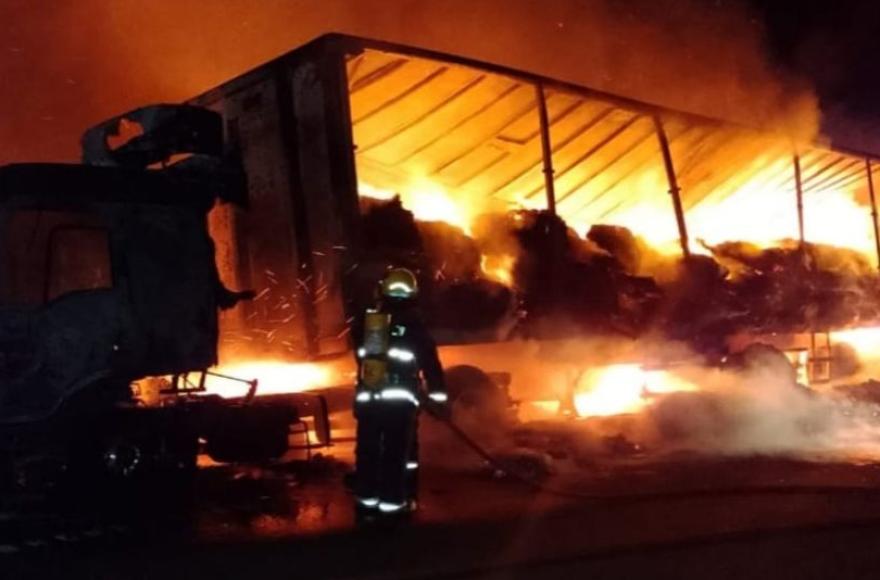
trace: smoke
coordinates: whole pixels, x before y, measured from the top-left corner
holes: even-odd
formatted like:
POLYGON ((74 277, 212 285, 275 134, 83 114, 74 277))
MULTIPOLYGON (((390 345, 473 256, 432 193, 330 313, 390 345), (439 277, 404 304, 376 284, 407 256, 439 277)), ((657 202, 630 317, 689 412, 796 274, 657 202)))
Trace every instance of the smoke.
POLYGON ((193 0, 145 2, 101 0, 61 0, 48 9, 34 2, 12 1, 0 5, 0 76, 8 87, 0 95, 0 162, 76 158, 79 135, 87 126, 125 110, 153 102, 172 102, 187 99, 324 33, 336 31, 384 39, 449 52, 535 72, 662 105, 776 129, 803 139, 814 136, 818 119, 816 100, 802 81, 773 68, 765 54, 762 27, 741 1, 729 0, 707 3, 694 0, 557 0, 553 1, 455 0, 432 2, 413 0, 270 0, 258 4, 238 0, 210 3, 193 0))
MULTIPOLYGON (((519 414, 526 426, 519 431, 532 432, 536 442, 526 447, 539 451, 552 451, 582 466, 640 450, 654 457, 683 452, 718 455, 784 454, 803 458, 880 459, 880 385, 873 383, 845 388, 808 388, 796 383, 794 369, 781 352, 758 343, 721 363, 712 363, 682 344, 650 338, 632 341, 607 337, 548 343, 526 341, 517 344, 497 345, 485 353, 470 351, 468 362, 489 370, 507 370, 514 378, 510 395, 520 402, 519 414), (598 389, 624 397, 622 403, 639 405, 609 416, 590 415, 578 420, 560 419, 554 405, 540 413, 530 412, 530 401, 553 401, 594 392, 598 389), (627 373, 617 373, 613 382, 582 380, 601 376, 604 368, 630 367, 650 374, 645 383, 627 384, 627 373), (542 447, 549 440, 553 448, 542 447), (638 390, 646 389, 638 400, 638 390)), ((466 430, 488 445, 509 452, 519 437, 509 435, 511 426, 500 420, 488 421, 484 414, 476 418, 467 410, 459 417, 466 430)), ((444 362, 456 363, 455 353, 444 354, 444 362)))
POLYGON ((714 454, 789 454, 803 456, 831 455, 846 458, 880 457, 880 423, 878 419, 879 406, 869 402, 856 400, 830 392, 819 392, 796 385, 790 380, 790 370, 765 360, 744 369, 730 370, 695 368, 678 371, 688 381, 699 386, 700 391, 670 394, 658 401, 644 415, 642 428, 651 433, 648 445, 662 451, 688 450, 714 454))

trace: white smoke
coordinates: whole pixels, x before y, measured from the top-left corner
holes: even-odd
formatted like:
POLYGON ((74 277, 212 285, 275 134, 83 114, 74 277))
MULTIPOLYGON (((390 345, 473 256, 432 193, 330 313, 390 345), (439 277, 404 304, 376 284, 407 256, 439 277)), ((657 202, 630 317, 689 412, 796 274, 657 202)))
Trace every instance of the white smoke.
POLYGON ((701 388, 699 392, 677 393, 666 396, 648 409, 643 419, 654 435, 653 444, 661 450, 682 449, 717 454, 782 454, 803 456, 880 457, 880 419, 877 405, 851 400, 831 392, 817 392, 791 383, 788 376, 771 367, 754 367, 739 372, 705 371, 697 373, 701 388))
MULTIPOLYGON (((664 361, 687 361, 668 365, 664 372, 671 377, 666 383, 681 386, 681 391, 653 395, 642 409, 630 415, 568 419, 550 415, 526 428, 565 434, 556 441, 566 441, 573 459, 588 462, 621 452, 619 442, 653 456, 683 451, 711 455, 778 454, 803 458, 880 459, 880 406, 846 396, 844 392, 822 386, 806 387, 795 383, 795 372, 780 352, 763 348, 739 365, 722 368, 705 363, 697 354, 686 352, 684 345, 658 341, 628 341, 603 339, 539 345, 524 342, 521 349, 501 354, 496 348, 494 358, 485 357, 487 370, 509 370, 515 379, 511 394, 526 406, 529 400, 550 400, 564 396, 571 379, 579 374, 571 369, 637 361, 661 369, 664 361)), ((459 418, 477 438, 496 448, 515 447, 509 426, 469 416, 459 418)))

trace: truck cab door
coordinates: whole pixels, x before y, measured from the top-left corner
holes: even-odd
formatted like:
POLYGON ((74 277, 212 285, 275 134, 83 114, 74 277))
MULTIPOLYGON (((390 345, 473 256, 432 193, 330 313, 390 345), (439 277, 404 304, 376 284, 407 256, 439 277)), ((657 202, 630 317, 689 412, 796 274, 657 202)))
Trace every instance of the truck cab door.
POLYGON ((103 226, 100 216, 75 212, 32 210, 5 211, 1 224, 3 282, 0 297, 0 340, 4 353, 0 373, 0 419, 40 417, 50 412, 88 377, 109 374, 117 345, 119 329, 117 296, 113 288, 108 229, 103 226))

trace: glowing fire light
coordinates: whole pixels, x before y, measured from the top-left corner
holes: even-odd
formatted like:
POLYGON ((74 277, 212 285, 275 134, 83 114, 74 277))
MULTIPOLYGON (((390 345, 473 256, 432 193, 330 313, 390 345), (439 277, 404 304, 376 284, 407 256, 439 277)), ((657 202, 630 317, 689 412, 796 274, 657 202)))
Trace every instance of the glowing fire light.
POLYGON ((583 390, 575 396, 575 407, 579 416, 606 416, 636 412, 643 406, 643 395, 646 387, 644 374, 639 366, 634 364, 620 364, 586 372, 578 383, 578 387, 583 390))
POLYGON ((486 276, 490 279, 498 282, 506 286, 512 286, 513 282, 513 268, 515 264, 515 257, 507 255, 494 255, 490 256, 484 255, 481 258, 481 269, 486 276))
MULTIPOLYGON (((759 157, 742 167, 738 177, 741 183, 737 188, 719 195, 714 192, 688 210, 685 217, 691 236, 690 250, 703 255, 709 253, 697 240, 713 245, 728 242, 744 241, 763 247, 777 246, 784 239, 797 239, 799 235, 794 191, 767 180, 766 173, 786 174, 791 171, 791 158, 781 158, 767 167, 770 158, 759 157)), ((873 260, 875 250, 869 209, 858 201, 858 188, 865 185, 857 182, 848 186, 814 190, 807 196, 804 206, 805 233, 807 241, 856 250, 873 260)), ((597 206, 592 212, 582 212, 570 204, 575 202, 570 198, 559 203, 559 214, 583 237, 594 223, 607 223, 626 227, 645 240, 656 250, 667 255, 679 252, 678 233, 671 207, 665 198, 650 198, 624 205, 612 214, 603 214, 604 206, 597 206)), ((636 191, 664 191, 667 187, 664 174, 647 169, 637 182, 636 191)))
MULTIPOLYGON (((779 190, 757 179, 752 179, 738 189, 721 199, 703 202, 688 213, 687 219, 694 237, 713 245, 728 241, 745 241, 764 247, 777 245, 782 239, 798 239, 797 215, 791 201, 794 196, 778 195, 779 190)), ((856 250, 873 259, 874 245, 870 213, 866 207, 857 202, 855 189, 830 189, 814 192, 806 199, 804 207, 805 233, 807 241, 856 250)), ((775 166, 777 171, 785 172, 789 167, 789 160, 780 160, 775 166)), ((700 247, 691 247, 698 252, 703 252, 700 247)), ((750 171, 746 167, 744 175, 750 171)))
MULTIPOLYGON (((334 376, 332 369, 326 365, 311 363, 291 363, 276 361, 250 361, 222 366, 214 370, 221 374, 247 380, 258 379, 257 395, 295 393, 332 385, 334 376)), ((242 397, 246 394, 249 387, 244 383, 214 376, 208 376, 206 382, 207 392, 226 398, 242 397)))
POLYGON ((880 327, 869 327, 865 328, 860 328, 850 329, 833 332, 831 336, 832 342, 839 342, 848 344, 854 349, 860 357, 868 359, 876 359, 880 358, 880 327))
POLYGON ((472 235, 471 226, 473 220, 476 216, 468 204, 456 198, 447 190, 436 182, 426 179, 414 179, 396 192, 374 187, 366 183, 359 183, 359 191, 361 195, 382 200, 389 200, 399 196, 403 207, 412 212, 416 219, 422 221, 437 221, 444 222, 459 228, 467 235, 472 235))
POLYGON ((645 371, 637 364, 616 364, 587 371, 581 376, 577 386, 578 391, 574 398, 575 409, 578 415, 583 417, 596 416, 608 416, 639 412, 650 404, 652 395, 682 391, 695 391, 697 387, 665 371, 645 371))
POLYGON ((465 214, 462 204, 457 203, 443 188, 430 182, 425 182, 420 186, 416 187, 409 197, 408 201, 403 204, 411 209, 416 219, 424 221, 442 221, 461 228, 467 235, 471 235, 471 218, 465 214))
MULTIPOLYGON (((477 198, 467 198, 465 192, 455 197, 440 184, 424 178, 411 180, 397 192, 375 187, 367 183, 359 183, 359 193, 363 196, 381 200, 389 200, 399 196, 403 207, 412 212, 415 219, 422 221, 437 221, 444 222, 459 228, 468 236, 472 236, 472 225, 481 209, 468 200, 477 198)), ((508 255, 482 255, 481 260, 481 270, 487 278, 507 286, 512 286, 515 257, 508 255)))

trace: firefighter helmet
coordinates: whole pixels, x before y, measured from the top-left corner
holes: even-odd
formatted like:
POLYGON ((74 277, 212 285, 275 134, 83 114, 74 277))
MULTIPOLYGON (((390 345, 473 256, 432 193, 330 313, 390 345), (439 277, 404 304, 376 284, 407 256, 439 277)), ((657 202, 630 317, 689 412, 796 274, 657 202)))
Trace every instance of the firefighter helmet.
POLYGON ((407 299, 414 298, 418 292, 418 285, 416 277, 410 270, 403 268, 394 268, 389 270, 381 283, 381 292, 384 297, 403 299, 407 299))

